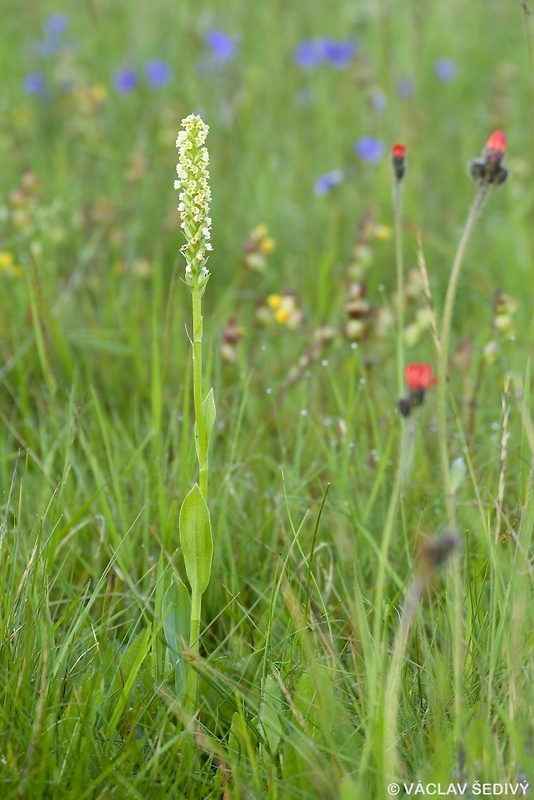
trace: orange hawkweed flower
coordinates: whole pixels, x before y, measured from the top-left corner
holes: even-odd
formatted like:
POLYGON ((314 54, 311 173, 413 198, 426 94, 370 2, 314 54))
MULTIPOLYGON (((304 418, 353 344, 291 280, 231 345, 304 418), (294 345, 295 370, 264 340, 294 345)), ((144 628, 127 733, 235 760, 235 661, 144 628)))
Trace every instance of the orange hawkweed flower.
POLYGON ((425 395, 429 388, 437 383, 438 379, 433 373, 433 369, 431 365, 427 363, 410 363, 405 366, 404 375, 409 394, 405 397, 400 398, 398 402, 398 411, 405 417, 409 416, 413 408, 420 406, 424 401, 425 395))
POLYGON ((506 135, 501 131, 495 131, 490 137, 485 148, 486 157, 495 160, 501 160, 504 156, 506 148, 506 135))
POLYGON ((408 363, 405 368, 404 374, 407 387, 410 393, 423 391, 424 393, 432 386, 438 382, 438 378, 433 375, 433 369, 431 365, 427 363, 408 363))

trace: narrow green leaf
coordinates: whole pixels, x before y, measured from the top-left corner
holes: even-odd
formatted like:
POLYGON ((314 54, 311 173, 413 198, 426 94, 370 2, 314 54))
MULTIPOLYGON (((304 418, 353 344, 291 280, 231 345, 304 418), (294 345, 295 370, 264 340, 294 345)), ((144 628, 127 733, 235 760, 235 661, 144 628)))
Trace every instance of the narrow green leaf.
POLYGON ((190 632, 190 617, 191 603, 188 589, 182 581, 173 576, 172 582, 165 594, 163 600, 163 628, 166 642, 173 659, 178 659, 182 650, 182 640, 189 644, 190 632))
POLYGON ((107 735, 111 736, 116 729, 120 719, 125 709, 136 679, 143 662, 147 656, 151 645, 152 632, 150 626, 137 635, 130 643, 122 656, 117 674, 121 683, 121 687, 116 696, 116 703, 107 728, 107 735))
POLYGON ((204 424, 206 443, 206 447, 209 445, 210 437, 216 417, 216 408, 213 389, 212 387, 202 403, 202 413, 204 424))
POLYGON ((280 688, 272 676, 269 675, 265 681, 264 696, 263 695, 264 705, 262 719, 262 726, 265 738, 268 744, 270 753, 274 755, 278 748, 283 734, 283 730, 280 717, 283 710, 280 688))
POLYGON ((179 524, 180 538, 187 576, 192 589, 202 594, 207 587, 210 579, 213 550, 213 543, 210 516, 206 503, 198 484, 195 484, 182 503, 179 516, 179 524))
POLYGON ((164 594, 162 611, 164 636, 175 670, 176 687, 178 692, 185 690, 186 682, 185 665, 182 658, 184 641, 189 646, 190 636, 190 622, 191 602, 188 589, 182 581, 173 576, 172 583, 164 594))
POLYGON ((228 749, 234 758, 240 763, 247 763, 251 754, 255 754, 258 744, 256 735, 253 726, 245 717, 242 710, 233 713, 229 736, 228 749))

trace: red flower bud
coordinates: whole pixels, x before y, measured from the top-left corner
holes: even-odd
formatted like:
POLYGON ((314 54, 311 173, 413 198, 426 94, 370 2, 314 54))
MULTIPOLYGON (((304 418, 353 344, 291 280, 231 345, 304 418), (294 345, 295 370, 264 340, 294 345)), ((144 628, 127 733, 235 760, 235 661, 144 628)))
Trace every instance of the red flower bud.
POLYGON ((406 150, 406 146, 397 142, 392 148, 392 164, 396 180, 399 181, 404 177, 406 165, 405 162, 406 150))
POLYGON ((505 134, 501 131, 495 131, 490 137, 484 149, 482 158, 475 159, 471 162, 470 169, 471 177, 482 187, 486 189, 494 189, 506 180, 508 173, 507 169, 501 164, 506 148, 506 139, 505 134))

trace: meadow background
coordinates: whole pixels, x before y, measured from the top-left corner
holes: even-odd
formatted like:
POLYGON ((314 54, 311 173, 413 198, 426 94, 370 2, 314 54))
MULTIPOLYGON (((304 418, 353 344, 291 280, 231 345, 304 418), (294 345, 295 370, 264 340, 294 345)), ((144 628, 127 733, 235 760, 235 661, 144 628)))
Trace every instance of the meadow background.
POLYGON ((1 40, 0 308, 0 783, 4 798, 384 798, 388 782, 512 782, 532 780, 534 767, 532 554, 534 429, 530 415, 533 279, 533 144, 532 24, 527 7, 511 0, 272 2, 27 2, 3 5, 1 40), (184 716, 179 699, 188 655, 182 644, 174 575, 185 579, 177 535, 177 509, 195 479, 188 292, 182 281, 181 237, 174 182, 179 121, 193 111, 208 123, 214 243, 204 307, 206 377, 218 401, 210 474, 214 553, 212 580, 204 598, 198 727, 184 716), (452 559, 461 577, 461 630, 449 567, 438 574, 419 554, 420 542, 440 535, 448 524, 438 455, 435 390, 408 420, 413 461, 397 508, 388 515, 406 425, 397 412, 396 291, 390 150, 395 141, 408 145, 408 171, 402 185, 407 361, 437 363, 430 305, 420 283, 417 236, 421 242, 438 323, 454 252, 475 190, 467 168, 496 128, 507 133, 509 181, 487 199, 468 249, 455 311, 450 365, 449 448, 457 479, 458 552, 452 559), (404 643, 400 619, 411 581, 425 569, 432 573, 404 643), (454 658, 461 651, 461 699, 455 698, 454 658), (386 558, 380 552, 386 526, 394 534, 386 558), (403 654, 397 682, 391 653, 403 654))

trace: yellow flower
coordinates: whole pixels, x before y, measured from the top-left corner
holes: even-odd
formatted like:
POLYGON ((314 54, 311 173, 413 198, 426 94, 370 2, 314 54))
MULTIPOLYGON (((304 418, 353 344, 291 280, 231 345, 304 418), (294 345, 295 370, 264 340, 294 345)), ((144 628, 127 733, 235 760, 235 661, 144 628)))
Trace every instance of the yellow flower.
POLYGON ((15 264, 14 259, 12 253, 5 251, 0 251, 0 270, 13 277, 18 277, 23 274, 23 270, 20 266, 15 264))
POLYGON ((279 308, 275 313, 275 319, 279 324, 283 324, 287 323, 290 318, 290 313, 289 309, 285 308, 279 308))
POLYGON ((267 299, 267 304, 269 308, 273 311, 277 311, 281 307, 282 303, 282 296, 278 294, 270 294, 267 299))
POLYGON ((9 271, 12 267, 14 261, 13 256, 10 252, 4 251, 0 251, 0 269, 5 271, 9 271))
POLYGON ((268 234, 268 230, 266 224, 261 223, 251 230, 251 236, 257 240, 261 240, 265 238, 268 234))
POLYGON ((271 237, 267 236, 260 240, 260 248, 262 253, 269 254, 274 250, 276 245, 275 240, 271 237))
POLYGON ((384 241, 390 240, 392 236, 392 232, 391 228, 385 225, 379 225, 381 224, 375 226, 374 230, 374 234, 377 239, 384 241))

